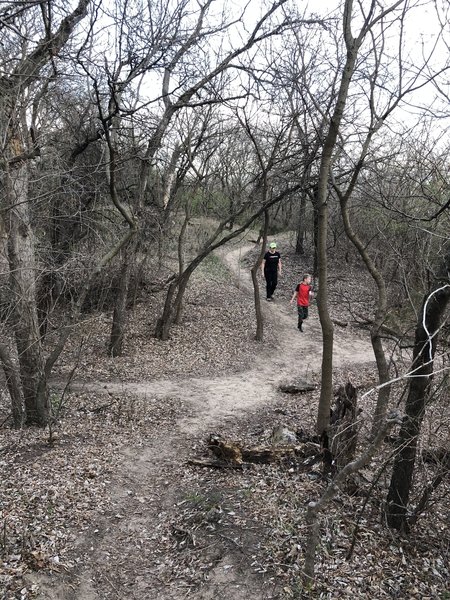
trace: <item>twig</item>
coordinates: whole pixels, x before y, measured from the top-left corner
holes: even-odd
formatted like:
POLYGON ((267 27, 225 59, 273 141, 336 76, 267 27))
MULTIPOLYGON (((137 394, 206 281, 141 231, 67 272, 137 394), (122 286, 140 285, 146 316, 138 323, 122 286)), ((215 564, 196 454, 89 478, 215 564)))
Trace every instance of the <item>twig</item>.
POLYGON ((346 560, 349 561, 352 557, 355 545, 358 537, 360 521, 364 512, 369 499, 373 490, 375 486, 378 482, 386 468, 390 463, 390 461, 396 453, 397 448, 389 457, 385 462, 382 467, 379 471, 375 479, 373 480, 363 504, 359 513, 353 532, 352 540, 351 545, 348 552, 346 556, 346 560))
POLYGON ((3 427, 8 420, 12 417, 12 413, 10 413, 12 412, 8 413, 5 419, 0 423, 0 427, 3 427))

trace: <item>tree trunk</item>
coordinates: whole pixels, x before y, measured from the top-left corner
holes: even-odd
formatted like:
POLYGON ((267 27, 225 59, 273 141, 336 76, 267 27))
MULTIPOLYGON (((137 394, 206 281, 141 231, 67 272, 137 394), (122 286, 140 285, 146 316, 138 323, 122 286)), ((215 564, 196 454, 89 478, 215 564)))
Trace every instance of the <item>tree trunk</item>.
POLYGON ((313 211, 313 250, 314 254, 313 259, 313 276, 315 280, 318 276, 318 249, 319 227, 319 214, 317 202, 317 193, 315 193, 313 203, 312 201, 313 211))
POLYGON ((251 270, 251 274, 254 291, 254 297, 256 320, 256 328, 255 339, 258 341, 263 341, 264 329, 263 317, 261 307, 260 294, 257 275, 260 269, 265 251, 267 238, 267 234, 269 226, 269 215, 268 211, 264 211, 264 224, 262 232, 262 244, 258 258, 251 270))
POLYGON ((297 232, 296 241, 295 253, 300 255, 304 255, 305 251, 304 244, 306 228, 305 217, 306 219, 306 193, 302 190, 300 201, 298 220, 297 232))
POLYGON ((109 351, 109 355, 113 357, 117 357, 122 355, 123 347, 123 342, 126 328, 127 318, 127 304, 129 292, 129 288, 131 273, 133 269, 135 254, 135 244, 131 242, 124 251, 124 254, 120 277, 118 292, 113 313, 113 319, 110 338, 109 351))
MULTIPOLYGON (((333 344, 334 330, 328 308, 328 284, 327 280, 328 266, 326 245, 327 241, 328 213, 328 206, 326 201, 321 203, 319 210, 318 261, 319 287, 317 297, 318 309, 323 338, 322 355, 321 382, 321 388, 317 419, 317 431, 319 435, 327 431, 329 425, 331 401, 333 390, 332 383, 333 361, 333 344)), ((326 195, 327 180, 325 180, 323 184, 325 188, 324 192, 326 195)))
POLYGON ((348 204, 349 194, 343 195, 339 193, 341 212, 345 231, 347 236, 359 253, 377 287, 378 294, 376 310, 374 320, 371 327, 371 341, 377 366, 379 382, 382 387, 379 388, 377 402, 374 415, 371 434, 373 439, 379 428, 380 424, 384 421, 389 402, 390 394, 390 385, 385 385, 389 380, 389 365, 384 350, 381 338, 381 329, 387 313, 387 300, 386 285, 383 277, 368 253, 366 245, 362 243, 359 237, 353 229, 350 219, 348 204))
MULTIPOLYGON (((186 204, 185 211, 185 218, 181 227, 179 236, 178 241, 178 253, 179 273, 182 273, 184 270, 184 252, 186 232, 190 217, 190 213, 188 204, 186 204)), ((177 304, 177 308, 174 320, 175 324, 180 324, 183 310, 183 299, 177 304)))
POLYGON ((327 279, 328 271, 327 248, 328 220, 328 185, 332 162, 332 158, 348 96, 349 87, 354 71, 359 48, 363 40, 362 33, 357 39, 353 38, 351 31, 352 4, 350 0, 346 0, 344 10, 344 34, 347 52, 345 65, 342 74, 336 103, 325 140, 320 164, 317 194, 318 222, 317 251, 317 257, 319 281, 319 288, 317 298, 319 316, 322 330, 323 338, 321 389, 317 421, 317 431, 319 435, 328 429, 332 394, 333 348, 333 327, 328 308, 328 284, 327 279))
MULTIPOLYGON (((398 450, 396 455, 387 499, 386 516, 388 525, 398 530, 407 531, 409 527, 407 516, 407 510, 414 469, 418 438, 432 382, 434 357, 437 343, 439 328, 450 298, 450 283, 435 288, 424 301, 416 329, 408 397, 405 406, 405 416, 400 430, 398 442, 398 450)), ((443 271, 448 273, 450 266, 450 254, 449 252, 443 271)))
POLYGON ((334 463, 338 470, 342 469, 347 463, 351 462, 354 458, 357 443, 358 429, 357 419, 358 415, 357 406, 357 391, 350 381, 344 386, 340 386, 336 399, 330 426, 331 453, 334 459, 334 463))
POLYGON ((2 344, 0 344, 0 361, 2 362, 5 375, 6 383, 11 400, 11 405, 13 424, 14 428, 18 429, 21 428, 24 422, 24 407, 23 396, 19 372, 11 357, 8 349, 2 344))
POLYGON ((40 382, 44 376, 44 360, 41 343, 36 298, 36 264, 34 250, 34 237, 30 222, 30 209, 28 199, 28 165, 23 163, 11 173, 9 170, 6 175, 8 204, 11 207, 8 212, 8 224, 9 228, 8 251, 11 289, 13 294, 15 335, 20 369, 27 424, 47 425, 49 416, 48 394, 46 384, 43 388, 40 382))
POLYGON ((388 383, 390 378, 389 371, 389 365, 384 350, 381 337, 381 327, 385 314, 381 319, 378 315, 378 309, 375 318, 374 323, 371 329, 371 341, 376 361, 378 373, 379 383, 384 386, 379 388, 375 410, 372 423, 371 438, 375 437, 381 422, 383 422, 388 409, 391 387, 388 383))

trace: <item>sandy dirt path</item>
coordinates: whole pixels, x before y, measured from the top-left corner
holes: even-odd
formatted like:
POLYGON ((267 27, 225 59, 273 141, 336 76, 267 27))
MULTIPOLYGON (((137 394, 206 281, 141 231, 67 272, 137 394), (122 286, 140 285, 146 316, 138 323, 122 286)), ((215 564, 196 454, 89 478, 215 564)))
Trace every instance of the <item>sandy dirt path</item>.
MULTIPOLYGON (((124 516, 113 528, 106 527, 102 534, 80 541, 80 553, 83 557, 83 565, 71 583, 56 580, 41 582, 42 588, 41 599, 65 600, 144 599, 177 600, 187 597, 198 600, 223 599, 226 588, 226 600, 260 600, 264 597, 261 586, 246 570, 228 568, 236 558, 226 555, 221 558, 200 590, 191 590, 188 595, 174 586, 160 586, 156 567, 149 564, 142 566, 142 550, 126 548, 133 538, 132 532, 154 532, 162 515, 170 511, 177 493, 177 482, 165 479, 189 457, 193 437, 220 430, 220 424, 237 419, 275 401, 279 383, 297 378, 317 379, 321 364, 321 331, 316 309, 312 309, 303 334, 297 331, 296 307, 290 307, 288 301, 277 300, 273 303, 264 303, 263 309, 265 317, 276 323, 277 339, 271 349, 256 356, 252 368, 239 373, 208 378, 164 379, 130 384, 105 382, 82 384, 74 382, 72 388, 87 391, 108 391, 112 394, 128 394, 160 398, 179 398, 185 408, 169 435, 165 432, 155 436, 136 456, 136 451, 126 450, 113 493, 117 508, 124 516), (145 507, 131 500, 138 497, 148 498, 145 507), (124 570, 124 554, 128 566, 124 570)), ((334 367, 343 367, 372 362, 374 357, 370 344, 347 334, 343 340, 337 330, 335 342, 334 367)), ((250 274, 240 267, 239 260, 253 246, 249 244, 233 250, 224 249, 220 253, 221 258, 236 277, 236 285, 249 294, 253 294, 250 274)))
MULTIPOLYGON (((278 385, 282 382, 297 377, 316 379, 321 367, 322 338, 317 310, 312 308, 310 317, 305 325, 305 332, 301 333, 296 329, 297 318, 295 306, 290 306, 287 300, 277 300, 273 303, 263 303, 264 316, 277 324, 277 337, 272 350, 255 357, 254 367, 244 372, 212 377, 190 377, 186 379, 161 379, 136 383, 116 383, 98 381, 93 383, 74 384, 72 388, 96 391, 108 390, 112 394, 128 393, 156 397, 180 397, 191 406, 191 412, 178 422, 177 430, 182 433, 197 433, 219 424, 222 419, 235 418, 261 404, 270 403, 276 394, 278 385)), ((348 339, 348 334, 342 341, 340 331, 335 331, 334 367, 352 366, 373 361, 373 352, 369 342, 356 338, 348 339)), ((253 296, 253 291, 250 273, 240 267, 239 259, 252 248, 252 243, 233 250, 221 250, 220 257, 236 278, 236 282, 240 289, 253 296)))

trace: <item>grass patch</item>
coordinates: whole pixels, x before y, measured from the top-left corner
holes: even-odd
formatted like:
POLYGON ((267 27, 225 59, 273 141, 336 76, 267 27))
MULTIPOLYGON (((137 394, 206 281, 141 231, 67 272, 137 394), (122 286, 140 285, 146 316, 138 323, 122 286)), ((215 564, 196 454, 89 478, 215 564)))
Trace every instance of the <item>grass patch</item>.
POLYGON ((226 267, 218 256, 212 253, 205 258, 199 267, 199 272, 204 276, 217 282, 224 282, 230 280, 230 270, 226 267))

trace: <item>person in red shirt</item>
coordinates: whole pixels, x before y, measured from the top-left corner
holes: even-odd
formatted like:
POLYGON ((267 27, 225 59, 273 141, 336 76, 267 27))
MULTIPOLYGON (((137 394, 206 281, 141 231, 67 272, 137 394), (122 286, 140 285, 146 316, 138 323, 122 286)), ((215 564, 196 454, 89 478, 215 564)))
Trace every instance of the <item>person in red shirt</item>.
POLYGON ((298 319, 298 328, 300 332, 303 332, 302 326, 304 320, 308 319, 308 309, 311 299, 313 295, 311 284, 311 275, 305 274, 303 277, 302 282, 298 284, 296 288, 290 301, 290 305, 297 299, 298 319))

